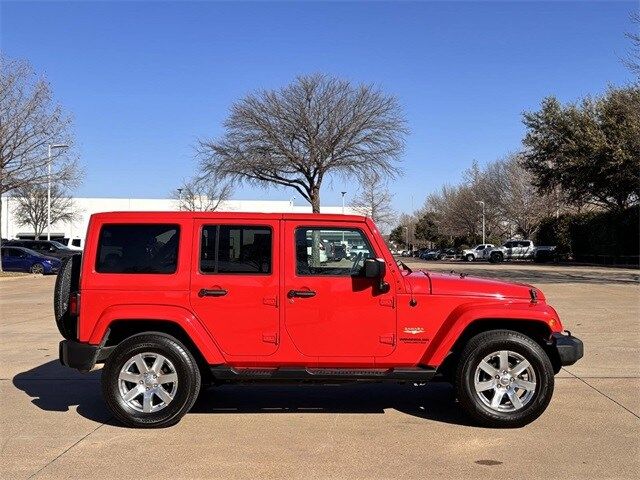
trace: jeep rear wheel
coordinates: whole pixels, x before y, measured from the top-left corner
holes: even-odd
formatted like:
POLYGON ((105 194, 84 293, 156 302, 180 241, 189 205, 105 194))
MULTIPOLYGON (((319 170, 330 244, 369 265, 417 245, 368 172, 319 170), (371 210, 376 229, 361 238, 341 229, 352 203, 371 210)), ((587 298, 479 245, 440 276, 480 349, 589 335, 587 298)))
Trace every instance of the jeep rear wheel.
POLYGON ((551 362, 544 350, 532 339, 517 332, 506 330, 494 330, 479 334, 469 341, 462 352, 456 373, 456 392, 461 405, 468 414, 481 425, 491 427, 518 427, 526 425, 541 415, 549 404, 554 388, 554 374, 551 362))
POLYGON ((128 426, 148 428, 169 426, 178 422, 191 408, 197 398, 201 383, 201 376, 196 362, 189 350, 172 336, 156 333, 136 335, 125 340, 118 345, 109 357, 102 372, 102 386, 103 394, 109 408, 116 418, 128 426))

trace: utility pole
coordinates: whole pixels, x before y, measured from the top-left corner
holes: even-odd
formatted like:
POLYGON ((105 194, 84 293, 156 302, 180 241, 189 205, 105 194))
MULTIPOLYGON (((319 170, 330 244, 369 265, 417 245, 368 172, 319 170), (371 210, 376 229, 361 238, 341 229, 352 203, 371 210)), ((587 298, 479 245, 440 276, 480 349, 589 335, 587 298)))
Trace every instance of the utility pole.
POLYGON ((346 191, 342 191, 341 193, 342 197, 342 213, 344 216, 345 212, 345 196, 347 192, 346 191))
POLYGON ((481 205, 482 207, 482 244, 486 243, 485 236, 485 202, 483 201, 474 201, 477 203, 481 205))

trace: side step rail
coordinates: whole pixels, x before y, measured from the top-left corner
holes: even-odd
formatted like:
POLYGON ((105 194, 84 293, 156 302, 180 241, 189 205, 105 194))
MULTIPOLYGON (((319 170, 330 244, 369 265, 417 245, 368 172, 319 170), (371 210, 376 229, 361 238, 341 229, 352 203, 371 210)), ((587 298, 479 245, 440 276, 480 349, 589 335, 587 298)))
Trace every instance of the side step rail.
POLYGON ((222 365, 210 367, 211 373, 216 380, 223 381, 249 382, 254 381, 328 382, 343 381, 403 381, 420 383, 430 381, 436 373, 436 369, 431 367, 411 367, 382 369, 384 368, 356 368, 316 368, 294 367, 268 368, 237 368, 222 365))

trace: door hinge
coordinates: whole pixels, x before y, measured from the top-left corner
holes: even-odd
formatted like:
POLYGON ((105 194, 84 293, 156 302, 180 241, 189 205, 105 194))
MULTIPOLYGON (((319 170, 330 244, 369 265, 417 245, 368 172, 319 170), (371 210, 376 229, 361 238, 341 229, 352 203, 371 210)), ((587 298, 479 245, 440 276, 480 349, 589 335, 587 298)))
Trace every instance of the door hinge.
POLYGON ((382 298, 378 301, 381 306, 394 307, 394 297, 388 297, 386 298, 382 298))
POLYGON ((264 332, 262 336, 263 342, 270 343, 278 344, 278 333, 264 334, 264 332))
POLYGON ((277 307, 278 307, 278 298, 276 297, 264 297, 263 300, 263 304, 266 305, 277 307))
POLYGON ((389 334, 391 335, 383 335, 379 337, 380 343, 392 345, 395 345, 395 335, 393 334, 389 334))

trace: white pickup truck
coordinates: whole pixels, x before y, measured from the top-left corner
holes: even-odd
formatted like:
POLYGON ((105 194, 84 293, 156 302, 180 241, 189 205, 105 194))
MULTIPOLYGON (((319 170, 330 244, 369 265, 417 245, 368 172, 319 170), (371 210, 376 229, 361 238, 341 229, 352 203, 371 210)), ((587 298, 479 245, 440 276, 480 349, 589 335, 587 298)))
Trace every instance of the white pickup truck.
POLYGON ((491 248, 495 248, 493 244, 480 244, 472 249, 466 249, 462 251, 462 259, 467 260, 465 261, 471 262, 476 260, 485 259, 487 258, 487 254, 491 248))
POLYGON ((535 246, 533 241, 529 240, 509 240, 502 246, 490 248, 485 254, 491 263, 498 263, 507 260, 532 260, 542 262, 552 260, 554 256, 555 246, 535 246))

